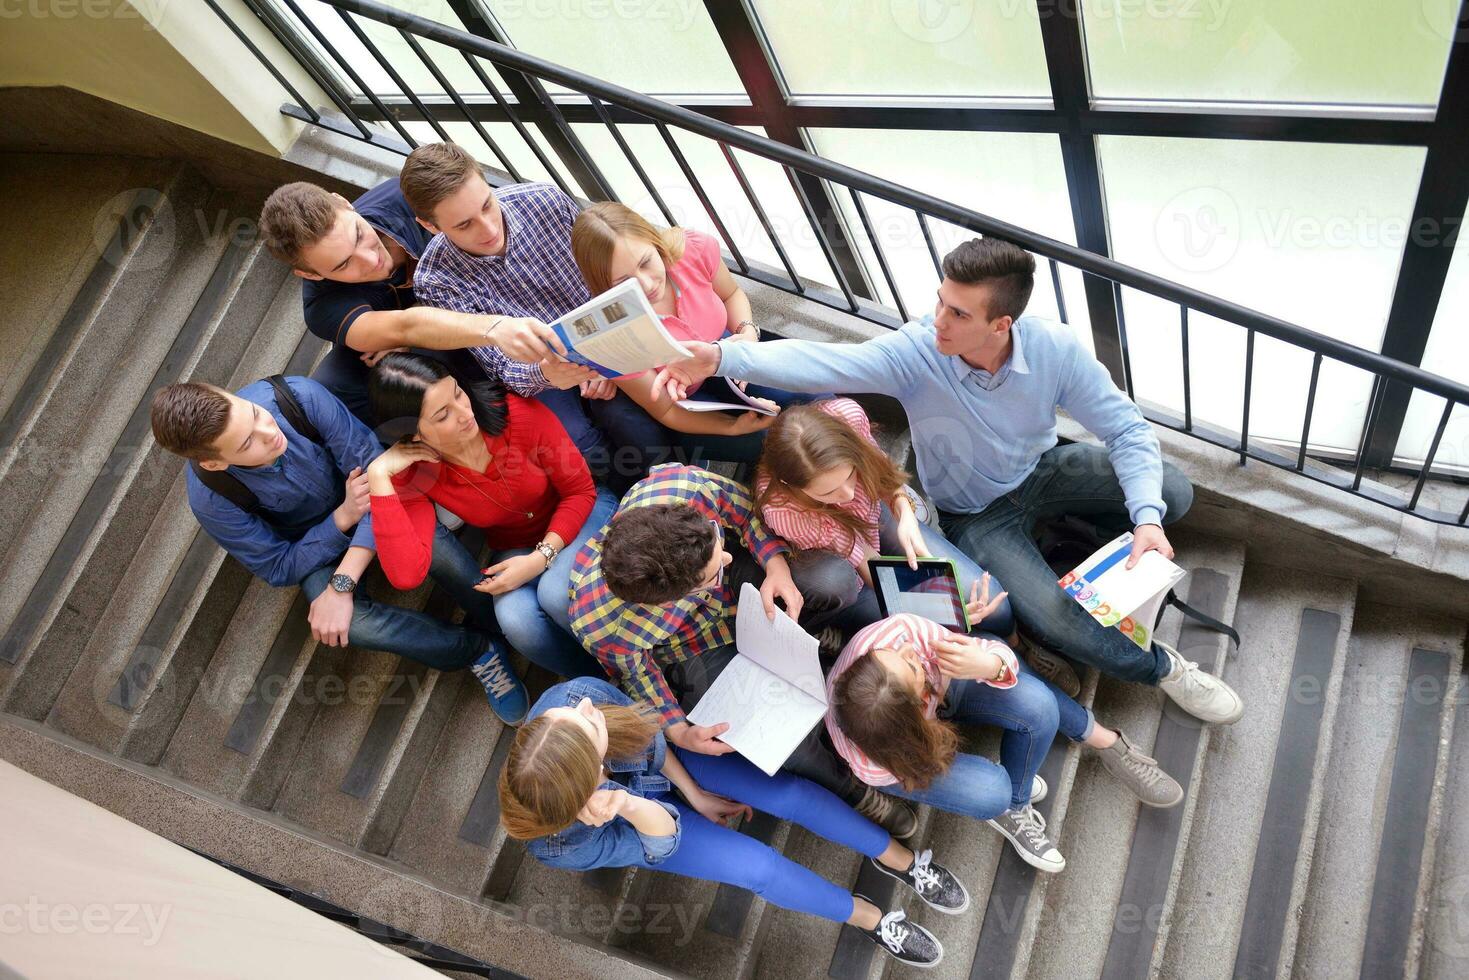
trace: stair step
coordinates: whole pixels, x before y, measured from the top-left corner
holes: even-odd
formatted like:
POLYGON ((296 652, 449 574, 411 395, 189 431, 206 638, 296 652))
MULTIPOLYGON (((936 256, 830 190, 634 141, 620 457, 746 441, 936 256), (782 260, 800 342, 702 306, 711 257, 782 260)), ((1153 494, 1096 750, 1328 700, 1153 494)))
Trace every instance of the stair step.
MULTIPOLYGON (((1364 604, 1357 609, 1348 653, 1309 894, 1305 900, 1292 972, 1303 979, 1349 976, 1411 976, 1409 938, 1402 929, 1424 915, 1418 889, 1434 881, 1439 890, 1428 909, 1448 909, 1448 932, 1439 934, 1448 950, 1454 950, 1454 929, 1463 929, 1463 898, 1454 899, 1454 879, 1432 874, 1435 841, 1441 869, 1458 861, 1452 842, 1463 837, 1462 823, 1446 808, 1451 770, 1463 762, 1449 741, 1460 719, 1452 717, 1460 700, 1450 695, 1451 684, 1462 685, 1465 623, 1396 608, 1364 604), (1409 914, 1407 922, 1393 917, 1399 911, 1409 914), (1399 898, 1405 903, 1401 911, 1392 907, 1399 898)), ((1422 945, 1425 962, 1436 962, 1431 941, 1422 945)), ((1449 975, 1463 975, 1462 958, 1449 975)))
MULTIPOLYGON (((1072 792, 1070 817, 1057 839, 1069 866, 1049 884, 1027 975, 1048 980, 1078 976, 1142 977, 1148 975, 1156 934, 1197 795, 1198 769, 1206 732, 1156 689, 1101 677, 1093 703, 1098 722, 1123 732, 1140 751, 1153 755, 1189 794, 1179 806, 1161 810, 1141 806, 1103 767, 1094 753, 1083 753, 1072 792)), ((1245 551, 1238 543, 1174 531, 1178 562, 1191 573, 1178 590, 1190 604, 1225 621, 1233 622, 1245 551)), ((1208 670, 1220 661, 1228 640, 1170 612, 1159 626, 1158 635, 1208 670)))
MULTIPOLYGON (((72 580, 26 668, 38 672, 11 701, 11 710, 33 716, 50 709, 49 723, 102 747, 115 750, 154 681, 174 627, 187 608, 187 595, 169 594, 171 582, 195 581, 209 569, 215 549, 192 543, 200 536, 184 497, 181 463, 154 444, 148 429, 151 392, 187 376, 224 384, 242 359, 284 273, 258 246, 245 256, 228 288, 200 298, 189 318, 208 321, 197 341, 190 344, 188 324, 137 404, 113 452, 108 471, 97 477, 67 536, 80 538, 90 527, 101 531, 78 545, 80 553, 59 547, 47 568, 72 580), (132 556, 131 561, 90 561, 91 555, 132 556)), ((222 260, 215 279, 221 278, 234 263, 222 260)))
MULTIPOLYGON (((842 929, 840 924, 788 909, 767 907, 764 918, 764 937, 759 947, 751 950, 752 962, 740 970, 762 980, 795 976, 812 977, 824 975, 828 969, 842 929)), ((829 842, 798 826, 793 826, 785 853, 788 858, 832 882, 847 884, 856 880, 863 858, 855 852, 829 842)))
POLYGON ((1445 704, 1454 714, 1453 730, 1446 752, 1447 773, 1437 821, 1436 857, 1431 880, 1431 889, 1423 922, 1424 940, 1420 953, 1418 976, 1422 980, 1447 980, 1462 976, 1469 958, 1469 822, 1458 816, 1469 811, 1469 711, 1463 708, 1469 698, 1469 676, 1464 673, 1463 642, 1447 645, 1446 649, 1457 650, 1460 663, 1450 672, 1451 687, 1445 704))
MULTIPOLYGON (((1163 974, 1221 978, 1246 967, 1256 929, 1265 926, 1280 931, 1283 952, 1294 945, 1294 926, 1278 918, 1287 914, 1288 903, 1264 899, 1271 921, 1252 923, 1240 946, 1251 889, 1250 871, 1260 846, 1289 866, 1270 869, 1277 875, 1290 873, 1291 888, 1310 871, 1323 772, 1272 772, 1283 732, 1297 733, 1296 712, 1317 710, 1291 688, 1292 667, 1298 655, 1309 658, 1315 643, 1328 642, 1310 632, 1323 626, 1322 619, 1307 609, 1338 618, 1328 629, 1333 652, 1326 677, 1313 676, 1307 686, 1325 703, 1315 736, 1319 758, 1329 760, 1331 731, 1356 594, 1354 582, 1254 564, 1245 569, 1236 616, 1243 653, 1225 664, 1222 676, 1238 691, 1246 706, 1246 716, 1238 725, 1211 728, 1190 836, 1201 844, 1186 849, 1177 892, 1162 911, 1165 932, 1160 928, 1163 974), (1272 783, 1281 787, 1280 780, 1305 781, 1313 786, 1309 799, 1290 817, 1277 821, 1267 808, 1272 783), (1300 835, 1295 854, 1285 854, 1291 835, 1300 835)), ((1276 877, 1271 884, 1277 895, 1284 887, 1276 877)))

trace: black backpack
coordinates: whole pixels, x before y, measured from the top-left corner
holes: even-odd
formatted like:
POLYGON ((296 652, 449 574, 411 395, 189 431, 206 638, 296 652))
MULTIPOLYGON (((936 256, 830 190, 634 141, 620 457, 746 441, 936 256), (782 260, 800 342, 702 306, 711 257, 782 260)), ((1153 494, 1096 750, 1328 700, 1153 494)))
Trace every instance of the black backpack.
MULTIPOLYGON (((193 472, 203 485, 231 502, 248 514, 257 514, 262 508, 256 495, 230 472, 204 469, 196 460, 191 465, 193 472)), ((283 375, 277 374, 266 379, 275 391, 278 409, 295 431, 317 445, 323 445, 324 439, 311 421, 287 384, 283 375)))

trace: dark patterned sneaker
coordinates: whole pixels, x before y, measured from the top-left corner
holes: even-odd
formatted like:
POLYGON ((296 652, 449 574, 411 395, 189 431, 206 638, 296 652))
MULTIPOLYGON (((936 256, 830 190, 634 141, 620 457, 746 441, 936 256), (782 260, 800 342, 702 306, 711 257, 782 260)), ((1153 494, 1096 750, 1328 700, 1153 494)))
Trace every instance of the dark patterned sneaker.
POLYGON ((860 814, 880 826, 896 839, 902 840, 911 837, 917 828, 917 816, 915 808, 909 802, 883 793, 873 787, 868 787, 863 796, 854 809, 860 814))
POLYGON ((931 861, 931 849, 915 853, 915 858, 909 869, 901 872, 887 867, 875 858, 868 858, 872 865, 881 872, 907 885, 929 906, 940 912, 953 915, 964 912, 969 907, 970 897, 963 884, 947 869, 931 861))
POLYGON ((908 920, 904 910, 896 910, 883 916, 876 930, 858 930, 900 962, 917 968, 926 969, 936 967, 943 959, 943 948, 937 938, 924 927, 908 920))
POLYGON ((1030 804, 1018 810, 1010 809, 987 822, 1009 840, 1019 856, 1029 864, 1042 871, 1054 873, 1063 870, 1066 863, 1064 858, 1047 836, 1044 818, 1030 804))

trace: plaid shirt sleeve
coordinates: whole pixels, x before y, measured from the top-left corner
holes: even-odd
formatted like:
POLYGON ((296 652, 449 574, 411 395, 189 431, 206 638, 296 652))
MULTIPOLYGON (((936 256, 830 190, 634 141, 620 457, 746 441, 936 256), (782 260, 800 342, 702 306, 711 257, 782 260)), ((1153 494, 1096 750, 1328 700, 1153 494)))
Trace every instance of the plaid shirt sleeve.
POLYGON ((786 542, 769 530, 756 510, 753 497, 745 486, 719 475, 701 470, 709 485, 707 492, 712 496, 721 524, 737 529, 741 541, 763 568, 772 558, 785 554, 790 550, 786 542))
POLYGON ((510 390, 525 397, 532 397, 552 387, 545 377, 539 364, 529 364, 512 360, 496 347, 484 346, 469 349, 488 375, 501 379, 510 390))

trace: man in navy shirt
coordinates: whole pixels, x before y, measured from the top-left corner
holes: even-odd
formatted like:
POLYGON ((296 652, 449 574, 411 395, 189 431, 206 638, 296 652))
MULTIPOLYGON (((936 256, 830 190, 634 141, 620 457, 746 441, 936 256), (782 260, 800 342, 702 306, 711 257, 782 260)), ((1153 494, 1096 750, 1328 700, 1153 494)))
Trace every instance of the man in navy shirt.
POLYGON ((519 723, 529 706, 525 689, 505 661, 505 645, 495 638, 491 596, 473 589, 483 576, 476 561, 446 528, 437 526, 430 574, 465 609, 470 627, 455 626, 431 616, 376 601, 358 591, 357 584, 375 556, 366 468, 382 449, 372 432, 316 381, 295 377, 281 381, 295 405, 281 406, 282 396, 270 379, 251 383, 234 395, 208 384, 190 382, 168 385, 155 395, 151 410, 152 431, 160 447, 192 461, 185 480, 191 509, 205 531, 233 557, 273 586, 300 585, 310 601, 309 619, 314 639, 329 646, 355 645, 400 654, 441 670, 469 667, 484 685, 492 707, 506 723, 519 723))
POLYGON ((413 347, 445 361, 466 371, 468 381, 481 371, 473 359, 453 352, 483 346, 512 361, 540 361, 563 349, 552 331, 539 321, 515 317, 470 315, 415 304, 414 272, 432 235, 416 221, 394 177, 351 201, 307 181, 282 185, 266 201, 260 219, 261 238, 268 250, 303 279, 303 310, 309 331, 335 345, 313 376, 344 402, 357 417, 370 422, 366 390, 368 369, 385 351, 413 347))

